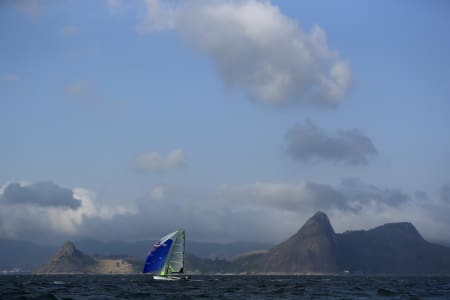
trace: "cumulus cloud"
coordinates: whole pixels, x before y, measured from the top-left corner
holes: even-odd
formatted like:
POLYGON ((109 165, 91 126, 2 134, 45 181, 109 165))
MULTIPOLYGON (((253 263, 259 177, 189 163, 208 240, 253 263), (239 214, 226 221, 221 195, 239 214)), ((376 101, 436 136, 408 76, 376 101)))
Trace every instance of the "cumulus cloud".
POLYGON ((235 187, 228 187, 224 186, 221 191, 226 199, 231 199, 242 204, 267 206, 282 210, 291 211, 301 211, 305 209, 317 210, 322 209, 327 209, 336 207, 341 208, 347 208, 348 205, 340 192, 332 187, 327 185, 309 182, 296 184, 272 183, 263 183, 259 182, 235 187))
POLYGON ((4 189, 0 198, 0 202, 11 204, 30 204, 40 206, 67 207, 67 208, 76 209, 81 206, 81 201, 75 198, 71 189, 63 188, 51 182, 39 182, 29 185, 22 185, 18 183, 12 183, 7 185, 4 189))
POLYGON ((227 242, 243 240, 275 243, 284 240, 300 228, 307 219, 318 210, 323 210, 328 214, 337 232, 341 232, 348 229, 368 229, 388 222, 409 221, 416 225, 425 238, 431 240, 450 240, 449 225, 450 204, 440 197, 440 188, 436 193, 428 195, 426 201, 420 201, 414 196, 392 187, 382 187, 366 183, 358 179, 346 179, 335 185, 312 182, 289 183, 261 182, 238 185, 224 185, 214 189, 200 189, 171 186, 156 186, 146 195, 125 206, 99 204, 94 192, 80 188, 72 189, 74 197, 82 202, 77 209, 58 206, 41 206, 28 203, 13 204, 0 201, 0 235, 25 239, 38 239, 42 242, 56 238, 60 240, 72 237, 86 237, 102 239, 155 239, 165 233, 180 227, 185 228, 189 235, 189 239, 217 242, 227 242))
POLYGON ((242 90, 255 100, 275 104, 298 103, 310 103, 335 106, 340 103, 349 91, 352 77, 349 61, 341 59, 338 53, 329 48, 325 31, 316 24, 309 32, 304 31, 295 20, 283 14, 276 6, 269 2, 252 0, 238 1, 188 1, 177 5, 169 1, 147 0, 144 14, 137 27, 139 33, 144 33, 172 29, 180 33, 186 40, 212 59, 225 86, 242 90))
POLYGON ((56 239, 63 240, 71 236, 77 236, 87 221, 91 219, 104 220, 111 220, 116 216, 124 214, 133 214, 137 212, 131 207, 107 205, 97 203, 95 193, 86 189, 80 188, 69 189, 59 187, 56 183, 45 183, 22 184, 14 183, 9 183, 0 189, 0 237, 34 240, 54 243, 56 239))
POLYGON ((231 199, 242 204, 267 206, 286 211, 321 210, 335 210, 355 212, 359 211, 370 205, 396 207, 410 200, 409 196, 399 190, 391 188, 384 189, 371 185, 365 184, 361 181, 357 179, 345 179, 338 186, 309 182, 295 184, 273 183, 261 183, 261 182, 234 187, 222 186, 222 192, 226 199, 231 199))
POLYGON ((343 130, 338 131, 334 134, 328 133, 318 127, 309 120, 302 124, 298 124, 289 129, 286 134, 287 146, 287 153, 293 158, 300 161, 325 160, 349 165, 368 164, 369 158, 377 154, 377 150, 370 139, 357 129, 343 130))
POLYGON ((450 204, 443 203, 438 197, 428 203, 419 203, 410 195, 396 188, 375 186, 356 179, 347 179, 336 185, 308 182, 295 184, 263 182, 239 185, 224 185, 215 190, 188 190, 184 188, 168 187, 164 189, 164 201, 157 200, 159 192, 153 193, 139 203, 136 215, 119 215, 110 220, 90 219, 84 228, 84 234, 95 233, 105 238, 125 237, 129 239, 158 238, 162 233, 182 227, 187 230, 190 239, 219 242, 246 240, 270 242, 280 242, 298 230, 307 219, 318 210, 323 210, 328 214, 337 232, 352 229, 368 229, 389 222, 409 221, 416 225, 425 238, 432 240, 450 240, 448 215, 450 211, 450 204))
POLYGON ((260 207, 252 209, 244 209, 230 202, 220 202, 216 191, 195 190, 195 191, 174 187, 166 187, 164 191, 164 202, 154 198, 153 193, 147 197, 141 198, 137 208, 138 213, 134 215, 123 215, 114 217, 111 221, 107 220, 91 219, 85 224, 83 234, 90 235, 95 234, 107 239, 122 237, 129 239, 157 239, 163 234, 181 227, 188 231, 189 239, 221 243, 241 240, 266 241, 270 240, 275 236, 282 236, 283 231, 288 232, 288 221, 276 226, 261 226, 265 224, 277 224, 285 212, 264 207, 260 207))
POLYGON ((185 156, 184 151, 180 149, 176 149, 168 154, 167 158, 163 158, 158 152, 148 152, 141 155, 136 158, 134 162, 135 167, 140 170, 149 171, 165 171, 176 167, 180 167, 186 164, 185 156))

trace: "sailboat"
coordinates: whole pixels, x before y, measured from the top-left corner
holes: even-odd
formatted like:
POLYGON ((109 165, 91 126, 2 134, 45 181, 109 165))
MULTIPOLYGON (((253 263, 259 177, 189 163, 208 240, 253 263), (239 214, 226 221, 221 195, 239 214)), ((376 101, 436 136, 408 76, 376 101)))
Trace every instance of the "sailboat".
POLYGON ((172 280, 189 279, 188 275, 183 277, 185 244, 185 232, 182 228, 166 235, 153 245, 148 254, 143 270, 144 275, 148 273, 153 275, 153 279, 158 280, 172 280))

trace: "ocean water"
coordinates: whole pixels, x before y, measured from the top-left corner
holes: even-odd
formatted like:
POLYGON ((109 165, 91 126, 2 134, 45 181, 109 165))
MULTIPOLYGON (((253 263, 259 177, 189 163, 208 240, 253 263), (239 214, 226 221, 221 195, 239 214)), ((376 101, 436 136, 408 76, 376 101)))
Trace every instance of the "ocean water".
POLYGON ((312 299, 381 299, 450 299, 450 276, 401 277, 397 276, 228 276, 194 276, 191 281, 153 281, 149 276, 141 275, 5 275, 0 277, 0 299, 208 299, 312 299))

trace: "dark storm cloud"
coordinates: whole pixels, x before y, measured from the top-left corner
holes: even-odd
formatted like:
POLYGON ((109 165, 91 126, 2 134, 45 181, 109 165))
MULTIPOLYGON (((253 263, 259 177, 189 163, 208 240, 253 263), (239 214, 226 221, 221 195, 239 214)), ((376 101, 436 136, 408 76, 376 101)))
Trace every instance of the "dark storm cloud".
POLYGON ((304 124, 297 124, 288 130, 286 135, 287 141, 287 152, 292 158, 301 161, 323 160, 342 163, 350 165, 367 164, 370 157, 376 155, 377 151, 371 140, 357 129, 343 130, 338 131, 334 134, 330 134, 319 128, 308 119, 304 124))
POLYGON ((47 207, 67 207, 72 209, 76 209, 81 206, 81 201, 74 198, 72 190, 65 188, 63 188, 51 182, 39 182, 26 186, 22 186, 17 183, 11 183, 5 188, 3 193, 0 197, 0 202, 11 204, 30 204, 47 207))

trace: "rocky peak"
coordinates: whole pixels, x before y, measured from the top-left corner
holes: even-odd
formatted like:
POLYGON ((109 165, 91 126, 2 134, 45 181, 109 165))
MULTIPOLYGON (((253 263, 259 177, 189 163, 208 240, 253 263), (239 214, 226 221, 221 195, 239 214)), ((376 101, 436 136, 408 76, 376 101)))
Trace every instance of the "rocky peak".
POLYGON ((335 233, 327 215, 323 211, 318 211, 310 218, 307 221, 300 229, 297 233, 305 236, 309 236, 324 235, 334 240, 335 233))
POLYGON ((95 267, 97 263, 96 259, 84 254, 79 250, 75 246, 71 241, 66 241, 58 251, 54 254, 50 260, 34 271, 37 273, 90 273, 95 267))
POLYGON ((83 253, 75 247, 75 245, 70 241, 66 241, 62 246, 55 254, 53 257, 54 258, 73 257, 79 257, 83 256, 83 253))
POLYGON ((271 249, 267 254, 263 256, 261 264, 264 271, 268 271, 282 273, 297 273, 320 272, 333 272, 337 269, 336 262, 336 239, 334 231, 326 214, 320 211, 314 215, 301 227, 299 231, 284 242, 271 249))

